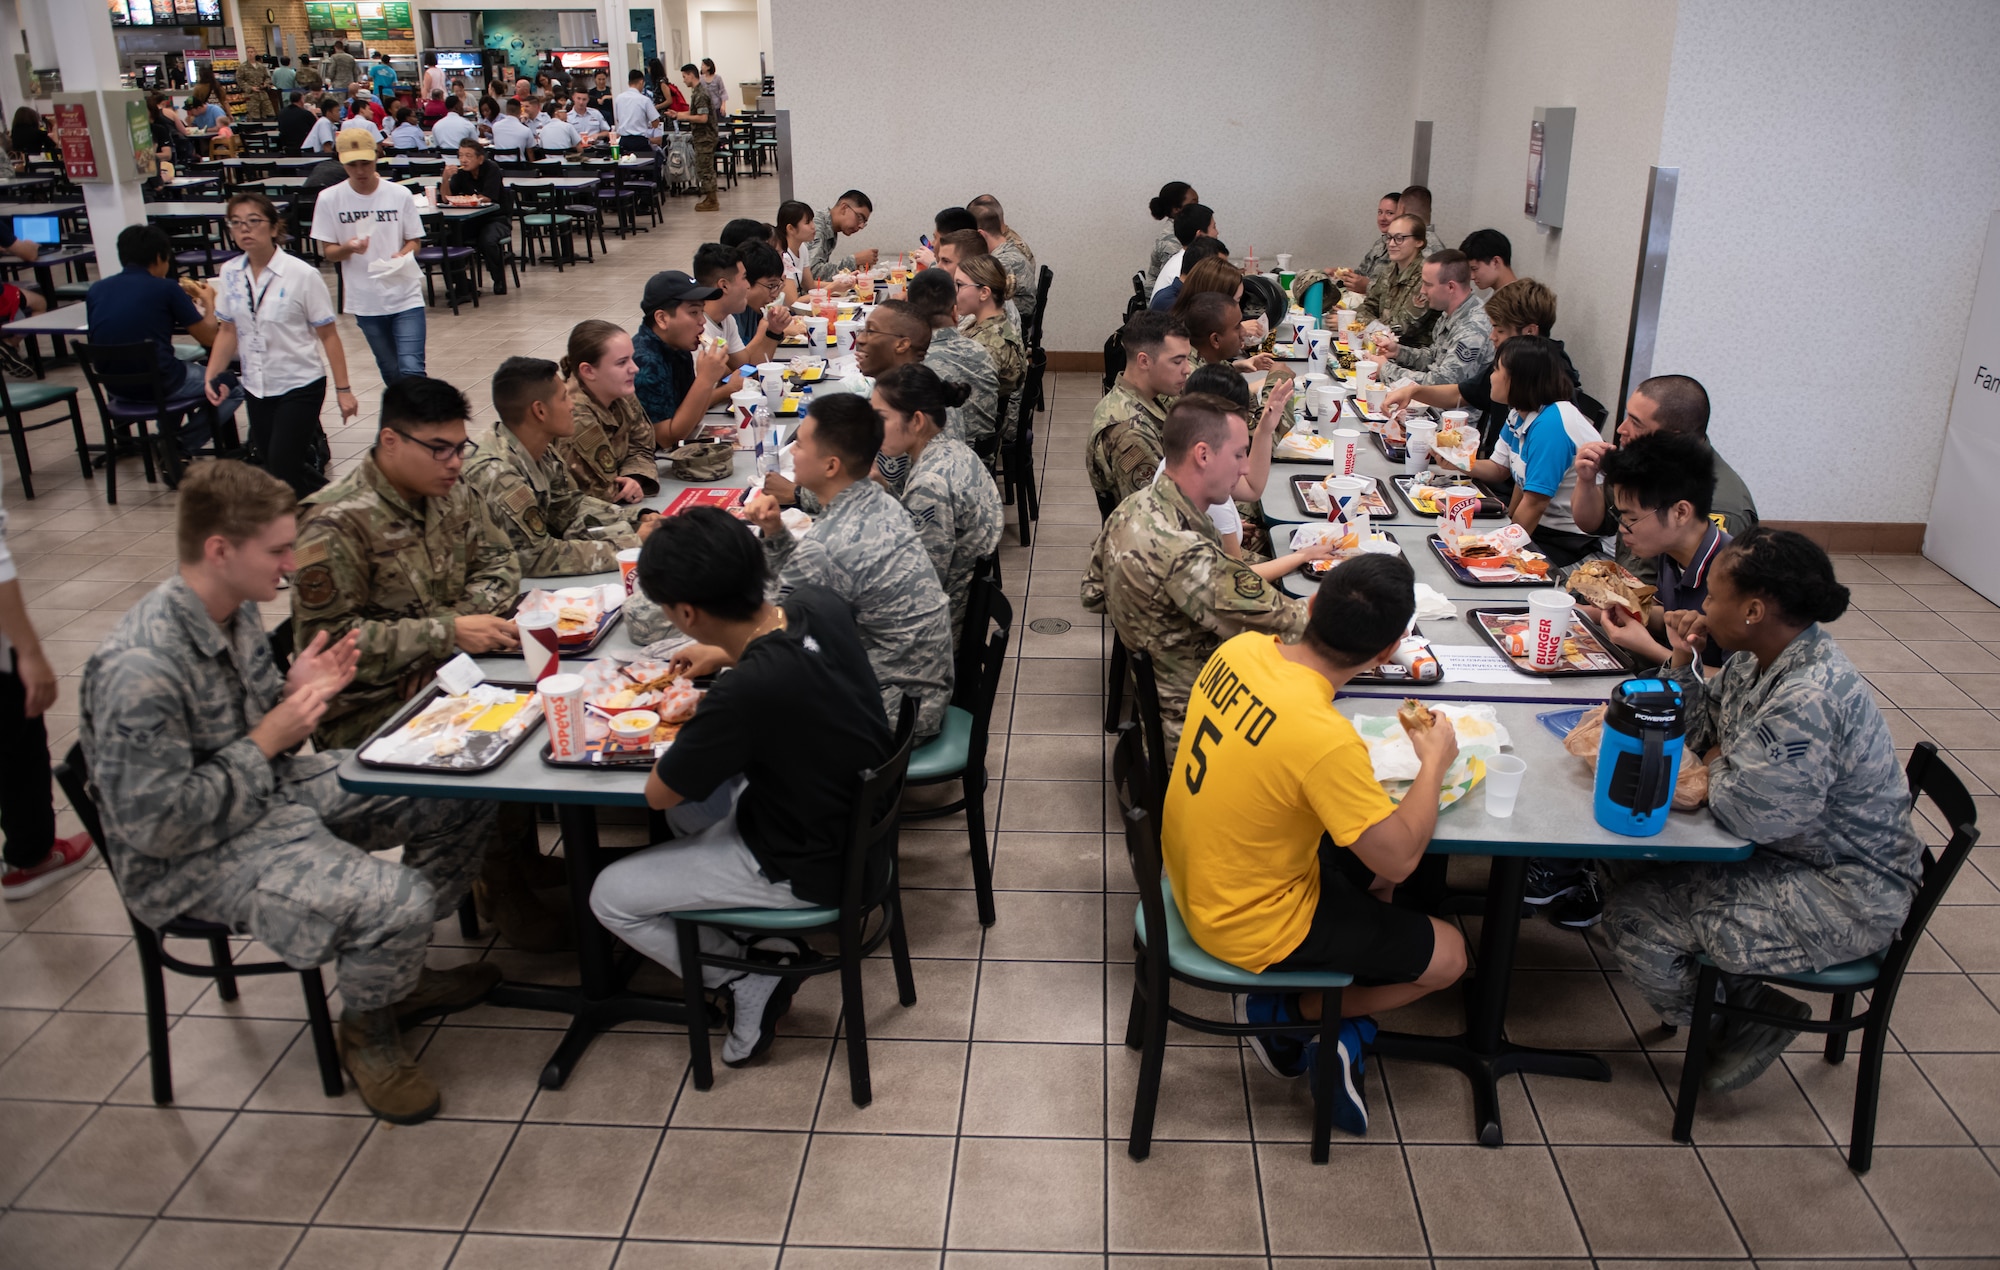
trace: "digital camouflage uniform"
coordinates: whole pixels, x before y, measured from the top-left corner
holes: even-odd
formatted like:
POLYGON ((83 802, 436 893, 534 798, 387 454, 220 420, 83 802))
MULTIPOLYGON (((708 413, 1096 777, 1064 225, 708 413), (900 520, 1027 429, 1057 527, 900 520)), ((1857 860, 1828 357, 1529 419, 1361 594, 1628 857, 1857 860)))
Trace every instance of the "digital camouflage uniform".
POLYGON ((948 598, 954 645, 961 636, 974 565, 997 549, 1003 526, 1003 511, 993 477, 969 447, 951 437, 934 437, 911 467, 901 498, 948 598))
POLYGON ((705 87, 698 85, 689 92, 689 114, 708 115, 707 123, 689 122, 691 138, 696 157, 695 172, 703 200, 715 199, 717 190, 716 157, 718 138, 715 108, 705 87))
POLYGON ((912 696, 919 703, 915 734, 920 740, 938 734, 953 689, 953 651, 948 600, 907 512, 895 497, 871 480, 857 480, 832 499, 803 540, 787 532, 767 537, 763 545, 775 579, 776 600, 805 585, 822 585, 836 592, 853 607, 856 626, 880 685, 886 715, 893 724, 903 696, 912 696))
POLYGON ((959 329, 971 340, 986 350, 995 367, 997 398, 1001 412, 1000 431, 1003 441, 1011 441, 1017 431, 1020 414, 1019 395, 1026 378, 1026 355, 1019 329, 1001 313, 985 319, 966 319, 959 329))
POLYGON ((552 444, 539 459, 532 458, 512 430, 498 424, 477 438, 479 449, 465 466, 462 479, 482 497, 488 514, 502 528, 515 550, 521 574, 526 577, 566 576, 616 570, 616 551, 639 546, 635 524, 640 508, 615 504, 579 492, 552 444), (612 531, 600 536, 588 532, 595 527, 612 531))
POLYGON ((1036 302, 1037 272, 1023 249, 1011 241, 1003 241, 1000 247, 990 253, 1013 280, 1013 299, 1018 311, 1018 320, 1022 330, 1033 317, 1036 302))
POLYGON ((1223 550, 1222 539, 1204 510, 1196 507, 1173 479, 1164 477, 1123 502, 1104 524, 1081 586, 1081 602, 1090 612, 1107 613, 1127 648, 1148 653, 1153 659, 1167 748, 1171 753, 1177 742, 1195 680, 1202 666, 1223 641, 1247 630, 1265 631, 1294 642, 1303 634, 1309 613, 1307 602, 1287 596, 1223 550))
POLYGON ((155 927, 183 915, 219 922, 261 941, 288 964, 303 969, 337 961, 337 985, 346 1008, 369 1011, 399 1002, 415 988, 434 921, 450 914, 469 887, 495 823, 493 803, 458 799, 420 800, 346 793, 335 776, 344 750, 267 759, 249 735, 285 694, 255 603, 243 603, 226 626, 219 626, 187 583, 176 575, 128 611, 84 668, 79 726, 109 857, 124 900, 137 918, 155 927), (402 846, 402 864, 368 854, 402 846))
POLYGON ((429 679, 439 665, 456 654, 455 617, 501 613, 517 600, 521 575, 513 546, 489 514, 481 495, 461 480, 447 495, 412 506, 391 485, 369 454, 344 478, 303 500, 291 601, 300 647, 323 629, 334 639, 358 629, 360 658, 354 682, 330 704, 314 740, 321 747, 353 745, 370 733, 429 679))
POLYGON ((320 92, 324 87, 324 81, 321 72, 302 60, 300 65, 297 69, 294 84, 294 89, 303 93, 320 92))
POLYGON ((1419 322, 1428 310, 1421 297, 1423 259, 1420 253, 1404 268, 1398 269, 1389 261, 1376 276, 1356 313, 1359 320, 1365 324, 1379 320, 1400 337, 1419 322))
POLYGON ((1143 272, 1143 281, 1149 294, 1152 290, 1165 263, 1184 248, 1169 227, 1160 234, 1151 248, 1147 265, 1143 272))
POLYGON ((1424 347, 1400 347, 1392 363, 1414 373, 1398 377, 1395 382, 1413 382, 1424 385, 1459 384, 1475 377, 1491 364, 1495 355, 1492 327, 1483 302, 1476 294, 1470 296, 1451 314, 1439 314, 1428 345, 1424 347))
POLYGON ((1687 1025, 1699 971, 1697 955, 1706 955, 1723 971, 1726 985, 1735 975, 1804 973, 1882 951, 1902 926, 1921 878, 1921 843, 1912 830, 1908 790, 1892 737, 1866 682, 1827 632, 1813 625, 1796 637, 1760 676, 1754 655, 1737 652, 1714 679, 1704 682, 1698 665, 1672 672, 1687 697, 1689 754, 1722 747, 1709 769, 1709 805, 1720 826, 1757 844, 1749 859, 1733 863, 1621 864, 1606 869, 1609 888, 1602 924, 1624 971, 1665 1023, 1687 1025))
POLYGON ((832 204, 816 212, 814 227, 814 237, 806 247, 802 265, 808 274, 823 279, 834 273, 853 270, 856 264, 852 255, 836 256, 838 234, 831 220, 832 204))
POLYGON ((236 82, 245 100, 244 118, 252 120, 273 118, 275 114, 269 92, 272 82, 270 69, 253 58, 246 58, 239 65, 236 75, 236 82))
POLYGON ((656 431, 635 394, 629 394, 605 406, 599 406, 579 381, 570 386, 570 399, 574 410, 575 430, 573 435, 553 442, 580 493, 613 502, 618 477, 634 479, 648 497, 658 493, 660 487, 657 463, 656 431))
POLYGON ((1388 246, 1386 240, 1386 233, 1378 237, 1355 268, 1355 272, 1371 280, 1371 285, 1376 272, 1389 264, 1388 246))
POLYGON ((1121 376, 1094 409, 1092 429, 1085 448, 1091 485, 1100 502, 1114 506, 1151 483, 1164 456, 1162 433, 1166 414, 1172 399, 1143 397, 1121 376))
POLYGON ((982 345, 954 327, 942 327, 932 331, 929 349, 923 360, 940 378, 970 385, 972 393, 963 406, 949 408, 945 431, 976 450, 998 431, 998 378, 994 360, 982 345))

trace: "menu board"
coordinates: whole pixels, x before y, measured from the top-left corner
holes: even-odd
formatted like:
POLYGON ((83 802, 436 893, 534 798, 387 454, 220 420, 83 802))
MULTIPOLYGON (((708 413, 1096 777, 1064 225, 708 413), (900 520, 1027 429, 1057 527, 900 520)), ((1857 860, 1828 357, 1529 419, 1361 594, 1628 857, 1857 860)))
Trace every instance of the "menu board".
POLYGON ((154 18, 151 0, 126 0, 129 24, 136 26, 153 26, 154 18))
POLYGON ((331 16, 331 27, 339 29, 357 29, 360 23, 357 3, 335 3, 329 5, 331 16))
POLYGON ((314 30, 332 29, 333 25, 331 10, 333 6, 323 0, 308 0, 304 5, 308 28, 314 30))

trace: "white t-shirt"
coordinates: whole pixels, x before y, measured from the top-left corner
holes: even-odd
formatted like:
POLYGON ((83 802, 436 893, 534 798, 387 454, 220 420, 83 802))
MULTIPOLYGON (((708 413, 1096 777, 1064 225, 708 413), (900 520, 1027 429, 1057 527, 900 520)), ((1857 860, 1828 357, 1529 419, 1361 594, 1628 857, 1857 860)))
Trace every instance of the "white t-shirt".
POLYGON ((790 251, 781 253, 784 265, 784 277, 803 287, 804 283, 804 271, 802 262, 790 251))
POLYGON ((1172 255, 1162 266, 1152 290, 1152 295, 1156 296, 1166 287, 1180 277, 1185 253, 1185 249, 1172 255))
POLYGON ((717 323, 713 317, 704 316, 705 325, 704 336, 710 339, 723 339, 726 343, 727 351, 732 354, 742 352, 747 346, 741 335, 739 327, 733 317, 724 323, 717 323))
POLYGON ((369 276, 368 265, 375 260, 389 260, 399 253, 406 242, 426 236, 413 194, 402 186, 382 179, 373 194, 362 196, 347 181, 320 192, 314 209, 312 237, 324 243, 341 243, 351 237, 368 236, 367 252, 342 261, 346 312, 358 316, 384 316, 422 307, 421 274, 412 263, 386 281, 369 276))
MULTIPOLYGON (((1233 501, 1226 500, 1219 503, 1211 504, 1206 510, 1206 514, 1219 533, 1225 537, 1234 534, 1241 534, 1242 524, 1240 513, 1233 501)), ((1154 480, 1155 485, 1164 478, 1165 466, 1163 459, 1156 469, 1154 480)))
POLYGON ((244 390, 252 396, 269 399, 312 383, 326 375, 318 329, 335 322, 336 314, 321 272, 307 262, 280 249, 263 272, 253 281, 248 256, 241 256, 224 265, 218 277, 215 317, 235 328, 244 390))

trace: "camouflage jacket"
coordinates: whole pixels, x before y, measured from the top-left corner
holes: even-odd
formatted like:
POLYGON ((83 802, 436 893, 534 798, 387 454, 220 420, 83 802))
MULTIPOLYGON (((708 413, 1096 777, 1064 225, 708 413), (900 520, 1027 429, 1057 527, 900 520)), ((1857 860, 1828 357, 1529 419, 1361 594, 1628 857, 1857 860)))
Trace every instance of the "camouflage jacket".
POLYGON ((853 270, 856 264, 852 255, 836 256, 838 234, 831 220, 832 204, 818 211, 815 217, 813 239, 806 247, 802 262, 804 270, 811 276, 823 279, 834 273, 853 270))
POLYGON ((1143 272, 1143 280, 1149 294, 1152 289, 1164 264, 1184 248, 1169 226, 1157 239, 1150 250, 1148 262, 1143 272))
POLYGON ((322 629, 335 639, 354 629, 360 632, 360 658, 354 683, 330 704, 314 740, 321 747, 355 744, 384 720, 456 652, 454 621, 457 616, 500 613, 516 601, 521 577, 515 550, 476 490, 461 479, 447 495, 410 504, 394 489, 369 455, 342 479, 304 499, 295 557, 298 568, 292 591, 297 640, 303 645, 322 629))
POLYGON ((986 319, 965 319, 959 330, 985 350, 994 363, 998 398, 1004 414, 999 422, 1003 438, 1011 438, 1016 430, 1019 417, 1019 395, 1026 377, 1026 355, 1019 329, 1001 313, 986 319))
POLYGON ((640 508, 615 504, 579 492, 553 445, 538 459, 532 458, 513 431, 499 424, 477 438, 480 448, 464 468, 463 479, 483 496, 489 516, 504 530, 516 553, 524 577, 562 576, 603 572, 617 568, 616 551, 640 545, 634 528, 640 508))
POLYGON ((1478 295, 1470 295, 1453 313, 1440 315, 1427 347, 1400 347, 1393 360, 1395 364, 1415 372, 1413 376, 1400 377, 1423 385, 1459 384, 1476 377, 1493 362, 1495 351, 1491 322, 1478 295))
POLYGON ((947 436, 934 437, 911 467, 901 498, 948 598, 954 637, 961 630, 974 566, 996 550, 1002 534, 1003 512, 993 476, 967 446, 947 436))
POLYGON ((1132 389, 1122 375, 1095 408, 1091 432, 1085 448, 1091 484, 1100 501, 1115 505, 1151 483, 1164 455, 1162 434, 1166 410, 1172 405, 1169 399, 1147 399, 1132 389))
POLYGON ((994 360, 982 346, 954 327, 948 326, 932 330, 930 347, 923 360, 940 378, 971 385, 972 393, 964 405, 949 409, 945 432, 975 448, 998 431, 998 379, 994 360))
POLYGON ((634 479, 648 497, 659 492, 655 428, 634 393, 601 407, 578 381, 570 387, 575 423, 574 435, 553 442, 558 454, 562 457, 577 488, 585 494, 612 502, 619 476, 634 479))
POLYGON ((1038 272, 1023 249, 1011 241, 1007 241, 991 254, 1013 280, 1014 285, 1012 298, 1017 306, 1019 317, 1023 323, 1032 317, 1035 308, 1038 272))
POLYGON ((705 145, 712 149, 718 142, 717 113, 707 89, 699 84, 688 92, 688 114, 707 114, 708 120, 704 123, 688 122, 692 142, 698 147, 705 145))
POLYGON ((280 700, 284 689, 255 603, 244 603, 226 625, 217 625, 193 590, 177 575, 162 583, 125 614, 83 669, 79 730, 104 828, 105 844, 124 900, 141 921, 157 926, 217 896, 229 882, 237 861, 264 848, 305 838, 319 828, 317 813, 282 797, 282 783, 327 772, 345 757, 340 751, 267 759, 248 734, 280 700))
POLYGON ((1371 280, 1371 285, 1377 270, 1388 264, 1389 260, 1385 234, 1378 237, 1355 268, 1355 272, 1371 280))
POLYGON ((1247 630, 1264 631, 1294 642, 1303 634, 1309 613, 1307 602, 1287 596, 1244 563, 1228 556, 1212 520, 1167 476, 1124 501, 1105 522, 1081 585, 1081 601, 1088 611, 1108 614, 1128 649, 1147 652, 1153 659, 1168 746, 1175 744, 1200 667, 1223 641, 1247 630))
POLYGON ((1358 318, 1365 323, 1380 320, 1399 336, 1421 320, 1426 308, 1421 298, 1422 258, 1420 254, 1401 270, 1388 261, 1372 282, 1357 312, 1358 318))
POLYGON ((789 533, 768 536, 764 543, 779 600, 800 586, 822 585, 836 592, 852 606, 857 629, 879 682, 886 716, 893 722, 905 694, 918 701, 917 737, 934 736, 940 729, 953 687, 953 655, 948 600, 904 506, 872 480, 859 480, 834 497, 803 540, 789 533))

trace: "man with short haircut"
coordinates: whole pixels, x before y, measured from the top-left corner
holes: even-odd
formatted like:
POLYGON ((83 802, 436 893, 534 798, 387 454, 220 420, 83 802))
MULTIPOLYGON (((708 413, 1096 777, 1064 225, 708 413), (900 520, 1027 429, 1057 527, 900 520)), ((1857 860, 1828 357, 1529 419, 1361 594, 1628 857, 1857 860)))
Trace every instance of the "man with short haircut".
POLYGON ((615 144, 633 153, 650 153, 653 149, 651 137, 659 125, 660 116, 653 102, 644 91, 645 75, 643 71, 635 69, 628 73, 628 87, 612 99, 614 127, 617 135, 615 144))
POLYGON ((1199 237, 1220 237, 1214 211, 1201 203, 1190 203, 1177 211, 1173 218, 1173 233, 1182 246, 1182 251, 1169 258, 1162 266, 1153 286, 1154 296, 1169 283, 1183 274, 1183 255, 1187 247, 1199 237))
POLYGON ((879 686, 885 718, 894 719, 905 695, 917 703, 915 734, 920 744, 940 732, 953 687, 953 646, 948 598, 906 511, 894 495, 869 478, 883 440, 883 420, 870 401, 853 393, 816 398, 793 443, 797 485, 811 492, 824 509, 806 538, 795 537, 784 525, 777 502, 767 495, 752 496, 745 517, 759 526, 781 599, 800 587, 824 586, 848 602, 879 686))
POLYGON ((985 348, 957 328, 957 282, 948 269, 935 268, 919 272, 908 284, 909 302, 931 326, 929 344, 922 360, 943 379, 969 385, 972 394, 963 405, 949 409, 946 433, 978 451, 999 432, 998 377, 992 358, 985 348))
POLYGON ((322 72, 314 67, 308 59, 302 57, 295 73, 294 86, 300 91, 310 93, 319 92, 325 88, 325 82, 322 72))
MULTIPOLYGON (((792 326, 788 312, 756 312, 760 324, 747 337, 737 319, 752 308, 752 290, 741 250, 709 242, 698 249, 693 261, 693 277, 698 285, 715 289, 718 296, 704 303, 704 336, 711 341, 721 341, 732 368, 773 360, 780 339, 792 326)), ((768 305, 768 285, 759 289, 768 305)))
POLYGON ((746 347, 763 338, 769 338, 772 354, 756 356, 755 361, 771 361, 778 344, 800 323, 792 314, 789 307, 778 303, 783 298, 785 278, 783 257, 768 241, 753 238, 738 245, 747 291, 745 306, 734 318, 734 324, 746 347))
POLYGON ((181 916, 216 922, 257 939, 288 964, 304 969, 336 962, 341 1061, 372 1113, 395 1124, 417 1124, 439 1111, 441 1095, 402 1041, 402 1029, 481 1002, 501 976, 493 962, 470 962, 442 971, 424 964, 433 924, 451 915, 466 892, 494 826, 494 804, 474 799, 422 800, 348 793, 336 778, 346 750, 298 751, 354 675, 360 653, 356 634, 318 633, 298 649, 286 673, 275 665, 260 613, 294 564, 296 498, 285 483, 238 462, 220 461, 192 468, 179 487, 176 530, 179 570, 126 613, 84 668, 78 729, 122 900, 139 920, 156 927, 181 916), (400 862, 370 854, 401 847, 400 862))
POLYGON ((718 109, 706 87, 701 83, 699 67, 691 63, 681 66, 681 77, 688 94, 688 109, 668 112, 673 118, 689 125, 695 156, 695 175, 702 196, 693 209, 698 212, 719 210, 716 180, 716 150, 719 136, 716 121, 718 109))
POLYGON ((1376 336, 1377 350, 1398 366, 1415 373, 1411 377, 1426 385, 1463 383, 1493 363, 1494 355, 1493 331, 1482 301, 1472 292, 1469 262, 1462 251, 1444 250, 1432 254, 1422 268, 1423 294, 1426 305, 1440 316, 1425 347, 1404 347, 1394 334, 1376 336))
POLYGON ((658 521, 656 513, 595 498, 579 491, 554 442, 575 435, 574 409, 555 362, 537 358, 509 357, 494 372, 491 398, 500 421, 477 439, 478 449, 464 467, 463 480, 483 497, 487 509, 512 543, 523 576, 535 577, 598 573, 617 569, 616 552, 641 545, 658 521))
POLYGON ((934 217, 934 242, 941 242, 947 235, 968 230, 978 230, 978 221, 970 209, 962 206, 955 206, 940 210, 934 217))
MULTIPOLYGON (((1353 677, 1390 660, 1414 614, 1414 573, 1402 557, 1363 556, 1337 567, 1323 580, 1297 643, 1249 632, 1230 638, 1206 660, 1186 705, 1187 723, 1167 781, 1160 845, 1176 903, 1194 941, 1212 956, 1252 972, 1346 972, 1358 981, 1341 993, 1342 1022, 1336 1056, 1291 1036, 1249 1038, 1253 1053, 1273 1076, 1296 1078, 1324 1063, 1339 1063, 1331 1087, 1335 1122, 1356 1135, 1367 1132, 1367 1108, 1359 1082, 1365 1046, 1377 1033, 1371 1015, 1400 1007, 1456 982, 1466 969, 1465 942, 1454 924, 1390 902, 1391 893, 1418 865, 1436 828, 1440 787, 1458 752, 1450 720, 1428 713, 1428 727, 1406 728, 1419 770, 1401 804, 1392 802, 1377 780, 1366 744, 1333 700, 1353 677)), ((1321 1017, 1322 997, 1316 993, 1253 993, 1236 999, 1237 1021, 1312 1027, 1321 1017)))
POLYGON ((813 240, 806 245, 803 266, 808 275, 824 283, 835 273, 874 268, 879 252, 871 249, 836 258, 834 254, 838 236, 853 236, 866 227, 872 215, 872 201, 860 190, 847 190, 831 206, 821 209, 815 216, 813 240))
POLYGON ((359 78, 358 65, 355 58, 348 52, 344 41, 335 40, 332 52, 323 63, 327 85, 332 91, 344 96, 359 78))
POLYGON ((1004 220, 999 203, 992 203, 973 210, 978 230, 988 247, 989 252, 1013 280, 1013 300, 1019 314, 1019 325, 1024 328, 1034 315, 1038 280, 1035 268, 1021 247, 1006 238, 1004 232, 1004 220))
POLYGON ((1182 391, 1190 371, 1190 348, 1186 326, 1169 314, 1147 310, 1133 315, 1119 334, 1126 361, 1124 370, 1095 408, 1086 453, 1090 480, 1101 509, 1113 508, 1150 483, 1164 455, 1163 432, 1167 411, 1182 391))
POLYGON ((304 93, 297 91, 287 93, 287 103, 277 114, 277 135, 280 148, 286 156, 300 156, 307 138, 318 119, 318 115, 303 105, 304 93))
MULTIPOLYGON (((1616 606, 1605 606, 1601 621, 1607 636, 1648 663, 1666 664, 1673 656, 1661 614, 1681 610, 1701 610, 1706 598, 1709 568, 1720 551, 1732 541, 1731 536, 1710 519, 1717 458, 1702 438, 1686 433, 1656 432, 1637 437, 1602 457, 1601 470, 1619 530, 1621 552, 1653 563, 1658 610, 1648 608, 1653 622, 1642 621, 1616 606)), ((1702 649, 1703 665, 1718 669, 1729 656, 1725 650, 1712 646, 1702 649)))
MULTIPOLYGON (((1625 416, 1616 429, 1616 443, 1622 446, 1641 436, 1659 432, 1693 435, 1707 441, 1711 404, 1701 382, 1685 375, 1662 375, 1641 382, 1628 399, 1625 416)), ((1583 444, 1576 454, 1577 478, 1571 510, 1580 532, 1603 533, 1611 529, 1600 465, 1615 446, 1601 441, 1583 444)), ((1716 475, 1708 518, 1731 537, 1738 537, 1760 522, 1754 501, 1743 480, 1711 444, 1716 475)), ((1656 560, 1631 553, 1620 540, 1617 562, 1648 583, 1655 581, 1656 560)))
POLYGON ((1217 237, 1199 237, 1179 254, 1180 273, 1155 292, 1147 307, 1157 311, 1171 311, 1183 290, 1185 280, 1202 260, 1219 257, 1226 259, 1229 253, 1228 245, 1217 237))
POLYGON ((1409 336, 1428 310, 1422 300, 1423 260, 1426 238, 1422 221, 1414 216, 1398 214, 1384 237, 1389 259, 1377 273, 1356 313, 1357 319, 1365 323, 1379 321, 1400 335, 1409 336))
MULTIPOLYGON (((1424 385, 1412 377, 1390 387, 1385 399, 1385 410, 1414 402, 1443 410, 1464 408, 1474 413, 1471 421, 1480 431, 1478 458, 1490 457, 1509 409, 1493 399, 1491 389, 1492 361, 1470 378, 1455 384, 1424 385)), ((1485 306, 1493 334, 1495 356, 1508 339, 1522 335, 1548 335, 1556 316, 1556 295, 1536 279, 1516 279, 1497 290, 1485 306)), ((1580 379, 1560 340, 1550 338, 1573 385, 1580 392, 1580 379)))
POLYGON ((290 56, 280 56, 278 66, 270 71, 273 86, 283 93, 290 94, 297 86, 298 72, 293 68, 290 56))
MULTIPOLYGON (((206 358, 183 362, 174 351, 174 331, 179 326, 206 349, 212 347, 218 332, 215 289, 201 282, 198 302, 167 276, 172 264, 173 245, 165 231, 149 223, 125 227, 116 238, 121 270, 92 284, 86 295, 86 317, 90 342, 101 345, 152 344, 164 396, 170 400, 195 395, 197 401, 206 402, 206 358)), ((185 414, 179 443, 189 455, 211 440, 205 409, 193 409, 185 414)), ((241 385, 233 385, 216 412, 220 438, 235 435, 233 418, 244 397, 241 385)))
MULTIPOLYGON (((512 223, 509 218, 510 198, 499 164, 488 157, 484 147, 473 137, 460 140, 457 149, 458 170, 452 173, 446 193, 456 196, 478 195, 485 198, 497 208, 495 212, 472 223, 475 232, 474 245, 492 278, 496 297, 507 295, 506 250, 511 241, 512 223)), ((476 283, 476 270, 471 280, 476 283)))
POLYGON ((856 334, 855 347, 856 368, 871 381, 897 366, 924 362, 934 334, 930 322, 910 300, 887 300, 877 304, 856 334))
POLYGON ((1458 249, 1467 256, 1475 292, 1482 301, 1488 301, 1496 290, 1518 280, 1511 266, 1511 243, 1506 235, 1495 229, 1481 229, 1466 237, 1458 249))
MULTIPOLYGON (((667 520, 640 554, 637 588, 698 644, 676 655, 677 665, 723 668, 672 746, 662 752, 646 783, 646 799, 676 835, 671 841, 630 854, 604 867, 591 889, 591 908, 609 932, 677 975, 683 974, 675 912, 714 907, 794 908, 842 903, 847 839, 860 773, 889 757, 896 740, 878 705, 881 694, 851 608, 837 593, 818 585, 795 586, 777 605, 766 600, 766 556, 746 526, 718 508, 696 507, 667 520)), ((703 986, 728 995, 729 1028, 720 1053, 725 1066, 741 1066, 767 1051, 799 980, 706 965, 703 986)), ((760 960, 773 954, 743 944, 719 926, 703 925, 699 941, 706 956, 760 960)), ((879 883, 889 862, 886 856, 870 861, 869 879, 879 883)))
POLYGON ((1399 196, 1399 214, 1416 216, 1426 229, 1425 238, 1426 243, 1442 245, 1445 241, 1432 220, 1433 198, 1431 190, 1425 185, 1413 184, 1404 189, 1399 196))
POLYGON ((464 142, 477 138, 477 125, 464 114, 461 100, 456 95, 446 99, 446 113, 431 126, 431 136, 434 147, 442 154, 456 154, 464 142))
POLYGON ((1081 586, 1081 600, 1087 611, 1108 614, 1127 648, 1148 653, 1153 661, 1168 748, 1177 745, 1190 696, 1201 667, 1224 640, 1251 629, 1297 641, 1306 626, 1307 607, 1228 554, 1206 508, 1229 499, 1250 466, 1248 424, 1225 399, 1193 394, 1178 401, 1167 414, 1163 433, 1166 473, 1122 502, 1105 521, 1081 586))
POLYGON ((492 122, 492 149, 497 153, 512 159, 517 156, 525 161, 535 145, 535 134, 523 121, 523 105, 518 98, 509 97, 502 106, 502 114, 492 122))
POLYGON ((305 155, 332 153, 335 141, 340 131, 343 109, 339 99, 329 96, 319 102, 319 117, 309 129, 300 144, 305 155))
POLYGON ((540 117, 536 133, 537 146, 546 155, 565 155, 578 149, 583 143, 583 136, 568 120, 564 114, 553 111, 540 117))
POLYGON ((420 273, 413 260, 379 276, 369 266, 410 256, 418 249, 425 231, 412 193, 403 185, 382 181, 377 170, 375 146, 363 131, 345 128, 337 137, 337 155, 349 178, 321 193, 313 206, 312 237, 323 244, 325 259, 340 265, 346 312, 353 315, 368 343, 385 385, 407 376, 423 376, 425 369, 425 318, 420 273))
POLYGON ((1355 268, 1351 270, 1337 268, 1329 271, 1341 288, 1362 294, 1366 293, 1375 274, 1386 266, 1389 258, 1387 237, 1391 223, 1400 210, 1400 192, 1393 191, 1380 196, 1376 215, 1377 238, 1355 268))
POLYGON ((593 95, 579 90, 572 97, 565 120, 585 144, 591 143, 610 129, 605 117, 596 105, 593 95))
POLYGON ((730 368, 727 352, 699 347, 706 322, 705 304, 720 294, 716 287, 699 285, 692 277, 679 271, 662 271, 649 278, 642 296, 642 325, 632 338, 637 369, 634 391, 656 429, 656 442, 663 454, 694 436, 730 368))

